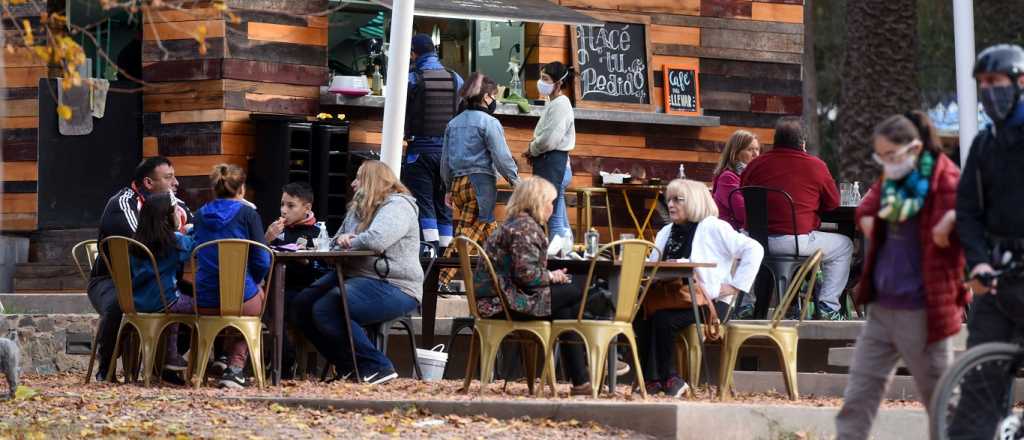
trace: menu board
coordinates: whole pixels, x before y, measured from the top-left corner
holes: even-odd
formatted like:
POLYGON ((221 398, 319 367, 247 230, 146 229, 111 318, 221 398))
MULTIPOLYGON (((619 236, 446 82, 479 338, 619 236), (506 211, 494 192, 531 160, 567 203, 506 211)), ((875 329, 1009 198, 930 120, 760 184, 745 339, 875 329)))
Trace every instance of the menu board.
POLYGON ((578 74, 576 80, 576 97, 581 107, 614 107, 650 110, 655 103, 652 97, 652 74, 649 64, 651 57, 645 23, 609 21, 602 26, 577 25, 572 27, 573 62, 578 74))
POLYGON ((664 107, 666 113, 686 115, 700 115, 699 90, 699 67, 694 63, 692 64, 667 64, 663 66, 664 86, 664 107))

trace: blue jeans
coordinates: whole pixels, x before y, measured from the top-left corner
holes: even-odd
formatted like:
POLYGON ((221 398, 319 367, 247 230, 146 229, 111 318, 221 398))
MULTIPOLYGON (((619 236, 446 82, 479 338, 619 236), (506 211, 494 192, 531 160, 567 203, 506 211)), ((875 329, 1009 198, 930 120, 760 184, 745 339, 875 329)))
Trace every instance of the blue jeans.
MULTIPOLYGON (((366 332, 365 327, 406 315, 415 309, 418 304, 416 300, 391 284, 379 279, 360 277, 346 279, 347 301, 352 322, 351 329, 360 374, 365 375, 375 372, 394 371, 393 365, 386 355, 379 351, 366 332)), ((317 331, 336 348, 330 353, 323 353, 341 372, 351 368, 347 335, 341 310, 340 290, 335 288, 327 292, 314 304, 312 314, 317 331)))
POLYGON ((572 179, 572 172, 571 167, 567 164, 565 168, 564 176, 560 185, 556 186, 558 192, 553 211, 548 223, 549 235, 553 236, 556 235, 572 238, 573 235, 571 226, 568 218, 565 197, 565 191, 571 183, 572 179))
POLYGON ((313 312, 314 305, 329 292, 338 293, 338 279, 334 270, 316 280, 313 284, 294 295, 290 294, 286 296, 285 307, 285 317, 290 325, 301 332, 304 338, 308 341, 327 359, 341 358, 349 355, 320 332, 315 324, 313 312))

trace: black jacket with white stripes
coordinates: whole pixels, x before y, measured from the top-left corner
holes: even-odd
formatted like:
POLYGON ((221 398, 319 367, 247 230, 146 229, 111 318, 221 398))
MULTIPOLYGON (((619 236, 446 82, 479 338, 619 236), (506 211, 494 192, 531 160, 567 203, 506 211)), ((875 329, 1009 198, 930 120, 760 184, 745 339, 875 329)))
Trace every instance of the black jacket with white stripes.
MULTIPOLYGON (((132 237, 138 226, 139 213, 144 197, 131 187, 125 187, 108 200, 101 217, 98 237, 99 241, 111 236, 118 236, 132 237)), ((110 275, 101 257, 96 259, 91 275, 93 277, 103 277, 110 275)), ((179 206, 183 209, 187 217, 186 225, 192 223, 192 214, 183 201, 176 199, 179 206)))

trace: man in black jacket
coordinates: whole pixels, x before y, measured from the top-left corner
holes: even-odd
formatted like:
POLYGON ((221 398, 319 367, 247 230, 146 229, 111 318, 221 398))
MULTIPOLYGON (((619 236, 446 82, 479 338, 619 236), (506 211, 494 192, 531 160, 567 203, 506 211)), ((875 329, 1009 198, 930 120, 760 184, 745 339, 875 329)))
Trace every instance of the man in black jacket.
MULTIPOLYGON (((147 196, 154 193, 169 192, 173 195, 177 191, 178 185, 173 166, 167 158, 158 156, 145 159, 136 167, 132 183, 116 193, 108 201, 101 216, 98 241, 111 236, 121 236, 132 237, 138 225, 139 212, 147 196)), ((109 369, 122 312, 118 304, 116 291, 108 269, 102 259, 98 258, 93 267, 87 291, 90 302, 100 316, 98 345, 99 367, 96 380, 104 380, 109 369)), ((176 199, 178 205, 176 211, 182 220, 183 230, 191 226, 192 214, 182 201, 176 199)))
MULTIPOLYGON (((980 53, 974 71, 984 109, 993 122, 975 137, 967 160, 963 167, 957 195, 957 228, 964 248, 971 279, 969 285, 975 295, 968 321, 968 348, 989 342, 1010 342, 1024 323, 1024 281, 1003 279, 997 286, 984 283, 978 279, 994 275, 1002 266, 1004 255, 1015 261, 1024 261, 1024 173, 1024 105, 1020 103, 1024 86, 1024 48, 1006 44, 990 47, 980 53)), ((992 408, 999 396, 991 396, 984 402, 975 400, 985 398, 975 393, 963 393, 950 430, 967 438, 992 438, 1003 414, 976 408, 992 408)), ((995 375, 970 375, 961 388, 1008 389, 992 385, 1008 378, 995 375)))

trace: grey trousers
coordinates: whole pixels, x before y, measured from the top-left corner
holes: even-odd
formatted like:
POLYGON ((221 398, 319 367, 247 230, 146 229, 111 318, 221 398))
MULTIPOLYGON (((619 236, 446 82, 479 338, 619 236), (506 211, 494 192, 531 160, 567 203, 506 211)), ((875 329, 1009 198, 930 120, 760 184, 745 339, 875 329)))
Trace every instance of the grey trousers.
POLYGON ((952 363, 953 357, 951 337, 927 345, 927 319, 925 310, 904 310, 890 309, 874 304, 870 306, 868 319, 857 342, 842 406, 836 418, 837 440, 852 440, 867 439, 885 392, 895 373, 897 363, 901 358, 913 377, 918 393, 918 398, 927 408, 935 386, 945 369, 952 363))

